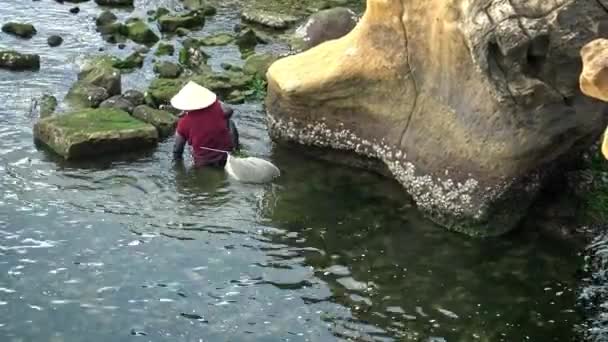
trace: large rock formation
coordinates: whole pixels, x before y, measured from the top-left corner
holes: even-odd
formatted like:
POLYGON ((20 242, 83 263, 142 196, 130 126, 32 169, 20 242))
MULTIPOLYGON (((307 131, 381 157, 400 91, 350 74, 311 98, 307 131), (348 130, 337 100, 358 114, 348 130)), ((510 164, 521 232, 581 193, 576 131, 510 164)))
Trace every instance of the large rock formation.
POLYGON ((579 49, 595 37, 608 33, 608 14, 601 2, 593 0, 467 0, 368 0, 367 11, 354 30, 342 38, 324 43, 303 53, 278 60, 268 71, 269 84, 267 102, 269 127, 274 138, 311 145, 355 152, 359 155, 380 159, 413 197, 421 209, 437 222, 452 229, 479 236, 499 235, 513 228, 525 213, 550 170, 561 161, 597 139, 606 123, 603 104, 583 96, 578 88, 578 78, 581 68, 579 49))

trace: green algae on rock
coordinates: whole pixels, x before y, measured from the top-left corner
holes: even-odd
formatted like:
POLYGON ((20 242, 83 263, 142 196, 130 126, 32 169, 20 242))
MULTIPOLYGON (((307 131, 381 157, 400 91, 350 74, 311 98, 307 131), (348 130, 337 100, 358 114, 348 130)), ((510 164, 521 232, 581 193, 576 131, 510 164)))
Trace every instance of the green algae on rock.
POLYGON ((157 56, 170 56, 174 55, 175 51, 175 47, 171 43, 165 42, 160 42, 157 47, 155 54, 157 56))
POLYGON ((214 7, 208 4, 209 3, 205 0, 183 0, 183 5, 186 9, 191 10, 196 10, 200 12, 204 15, 207 16, 211 16, 216 14, 218 10, 214 7))
POLYGON ((146 93, 155 105, 159 105, 164 104, 168 104, 173 96, 178 93, 182 86, 186 84, 186 80, 182 79, 175 79, 159 78, 153 80, 150 84, 146 93))
POLYGON ((112 64, 113 67, 122 70, 130 71, 131 70, 142 67, 144 63, 145 57, 144 55, 137 51, 131 54, 124 59, 120 59, 116 58, 112 64))
POLYGON ((27 70, 36 71, 40 69, 40 56, 33 54, 25 54, 10 50, 8 51, 0 51, 0 69, 6 69, 10 70, 19 71, 27 70))
POLYGON ((183 68, 177 64, 166 61, 158 62, 154 65, 153 69, 155 73, 159 75, 160 78, 176 78, 180 76, 183 72, 183 68))
POLYGON ((58 103, 56 98, 55 97, 51 95, 45 94, 40 98, 39 103, 40 113, 40 117, 43 118, 51 116, 55 111, 58 103))
POLYGON ((197 11, 193 11, 186 14, 180 15, 164 15, 158 18, 159 28, 161 32, 173 33, 179 28, 184 28, 189 29, 200 28, 204 26, 205 20, 204 15, 203 15, 197 11))
POLYGON ((115 58, 107 56, 100 56, 87 61, 78 76, 77 82, 71 87, 66 96, 66 100, 74 107, 82 107, 86 108, 97 107, 101 102, 114 95, 119 95, 121 92, 121 74, 120 70, 114 67, 115 58))
POLYGON ((126 36, 135 42, 140 44, 151 45, 155 43, 160 39, 152 29, 143 21, 139 19, 135 19, 127 22, 126 25, 126 36))
POLYGON ((277 56, 267 53, 263 53, 250 56, 246 59, 243 69, 244 73, 258 77, 266 80, 266 73, 271 64, 275 62, 278 58, 277 56))
POLYGON ((105 154, 130 151, 155 145, 158 140, 158 133, 155 127, 134 118, 124 111, 113 109, 90 109, 42 119, 34 125, 34 138, 41 142, 66 159, 78 159, 99 156, 105 154))
POLYGON ((173 134, 175 128, 178 120, 178 117, 174 115, 169 112, 162 110, 155 109, 146 105, 140 105, 134 109, 132 115, 136 118, 142 121, 150 124, 154 126, 158 131, 159 136, 163 138, 173 134))
POLYGON ((235 39, 234 35, 227 33, 219 33, 199 39, 200 44, 203 46, 218 46, 227 45, 233 42, 235 39))
POLYGON ((118 18, 115 14, 108 10, 104 10, 106 11, 101 12, 99 16, 96 19, 96 25, 99 26, 105 26, 110 24, 116 22, 118 18))
POLYGON ((32 37, 38 32, 32 24, 24 23, 10 22, 2 25, 2 32, 3 32, 27 39, 32 37))

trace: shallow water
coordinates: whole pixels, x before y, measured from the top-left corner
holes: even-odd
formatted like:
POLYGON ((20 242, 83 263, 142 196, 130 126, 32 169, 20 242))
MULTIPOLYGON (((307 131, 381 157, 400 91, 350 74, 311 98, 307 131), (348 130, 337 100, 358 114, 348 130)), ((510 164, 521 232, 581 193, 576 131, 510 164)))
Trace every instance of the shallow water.
MULTIPOLYGON (((0 341, 228 341, 402 341, 570 341, 579 316, 573 310, 577 257, 569 246, 534 233, 516 234, 496 240, 478 241, 444 231, 420 217, 396 183, 372 175, 319 162, 272 144, 266 133, 263 110, 259 102, 235 106, 244 149, 250 154, 270 159, 283 170, 283 175, 275 184, 264 186, 243 185, 232 181, 218 170, 195 171, 173 164, 170 159, 171 139, 152 150, 94 162, 67 163, 33 146, 31 128, 36 119, 31 100, 47 92, 62 97, 75 78, 80 62, 103 47, 116 54, 127 54, 137 47, 130 45, 122 52, 103 42, 94 29, 93 17, 100 11, 93 3, 82 4, 78 16, 68 13, 69 6, 50 1, 1 0, 0 19, 33 21, 40 33, 31 40, 19 40, 0 33, 0 48, 13 48, 42 54, 42 71, 17 73, 0 71, 0 259, 0 341), (47 35, 59 33, 66 39, 63 47, 52 49, 46 46, 47 35)), ((223 2, 218 15, 208 23, 201 34, 229 30, 237 22, 241 1, 223 2)), ((242 63, 237 49, 232 46, 210 49, 212 66, 217 68, 221 62, 242 63)), ((123 89, 143 89, 152 77, 149 63, 144 70, 124 77, 123 89)), ((162 1, 138 1, 136 13, 144 13, 162 1)), ((281 45, 260 47, 281 51, 281 45)), ((179 2, 163 1, 169 8, 179 2)))

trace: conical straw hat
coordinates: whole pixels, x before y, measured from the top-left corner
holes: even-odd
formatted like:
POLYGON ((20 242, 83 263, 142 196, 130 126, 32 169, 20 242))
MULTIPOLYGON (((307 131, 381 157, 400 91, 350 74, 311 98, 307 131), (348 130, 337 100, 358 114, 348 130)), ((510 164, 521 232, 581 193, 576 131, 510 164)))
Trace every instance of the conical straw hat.
POLYGON ((171 105, 178 110, 189 111, 207 108, 215 102, 217 98, 216 94, 204 87, 190 80, 171 100, 171 105))

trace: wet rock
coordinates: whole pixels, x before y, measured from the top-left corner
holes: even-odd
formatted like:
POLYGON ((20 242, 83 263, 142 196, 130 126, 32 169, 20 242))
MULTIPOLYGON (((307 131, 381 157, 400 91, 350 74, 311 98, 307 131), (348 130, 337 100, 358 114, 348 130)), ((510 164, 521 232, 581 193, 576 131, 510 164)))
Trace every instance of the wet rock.
POLYGON ((95 3, 102 6, 115 7, 133 7, 134 5, 134 0, 95 0, 95 3))
POLYGON ((159 75, 160 78, 176 78, 181 75, 183 71, 182 67, 176 64, 171 62, 164 61, 154 64, 154 72, 159 75))
POLYGON ((51 36, 47 39, 47 41, 48 45, 52 47, 56 47, 61 45, 63 42, 63 38, 59 36, 55 35, 51 36))
POLYGON ((110 97, 121 93, 121 75, 120 70, 115 68, 113 65, 115 61, 112 57, 102 56, 93 59, 86 62, 78 76, 78 80, 71 88, 68 92, 66 98, 73 106, 80 107, 97 107, 101 102, 110 97))
POLYGON ((241 31, 238 35, 236 39, 236 45, 242 50, 254 50, 256 46, 258 43, 258 39, 256 33, 251 29, 248 29, 241 31))
POLYGON ((130 39, 137 43, 151 45, 157 42, 159 38, 156 34, 146 23, 139 19, 134 20, 126 22, 126 36, 130 39))
POLYGON ((155 55, 158 56, 164 56, 171 55, 171 56, 175 53, 175 49, 173 45, 169 43, 161 42, 160 42, 156 50, 155 55))
POLYGON ((207 72, 211 69, 206 65, 206 63, 209 58, 209 56, 195 45, 189 46, 188 44, 184 44, 184 47, 180 50, 178 58, 179 63, 185 67, 197 73, 207 72))
POLYGON ((314 14, 302 25, 295 31, 295 38, 292 44, 292 48, 296 50, 306 50, 318 45, 323 42, 339 38, 350 32, 357 25, 358 18, 355 12, 347 8, 340 7, 320 11, 314 14))
POLYGON ((207 16, 211 16, 216 14, 218 10, 214 7, 208 4, 208 2, 204 0, 184 0, 183 3, 184 7, 189 10, 196 10, 200 12, 204 15, 207 16))
POLYGON ((209 36, 199 39, 200 44, 204 46, 218 46, 227 45, 233 42, 235 38, 232 34, 224 33, 220 33, 213 35, 209 36))
POLYGON ((131 70, 142 67, 144 63, 145 57, 144 55, 137 51, 121 60, 116 58, 113 63, 113 67, 118 69, 125 70, 131 70))
POLYGON ((156 105, 166 104, 170 103, 171 98, 177 94, 182 87, 186 84, 186 80, 182 79, 171 79, 159 78, 153 80, 150 84, 146 93, 150 97, 150 102, 156 105))
POLYGON ((25 23, 10 22, 2 25, 2 32, 14 35, 19 37, 28 39, 34 36, 38 32, 33 25, 25 23))
POLYGON ((78 14, 80 12, 80 8, 78 7, 74 7, 69 10, 70 12, 70 13, 74 14, 78 14))
POLYGON ((113 23, 117 21, 117 16, 113 13, 111 11, 105 10, 96 18, 96 25, 99 26, 105 26, 113 23))
POLYGON ((243 67, 244 73, 255 76, 262 79, 266 80, 266 73, 271 64, 277 60, 277 57, 271 54, 266 53, 260 54, 253 55, 247 58, 243 67))
POLYGON ((155 127, 132 117, 126 112, 119 110, 118 109, 88 109, 42 119, 34 125, 34 136, 37 141, 41 142, 66 159, 75 159, 97 157, 107 154, 125 152, 155 145, 158 140, 158 133, 155 127))
POLYGON ((292 16, 260 10, 250 9, 244 10, 241 15, 241 18, 245 21, 261 25, 267 27, 275 29, 285 29, 291 26, 297 22, 297 18, 292 16))
POLYGON ((232 71, 241 72, 244 70, 240 67, 232 64, 226 63, 221 63, 222 70, 223 69, 227 71, 232 71))
POLYGON ((580 1, 550 8, 542 1, 470 1, 446 0, 439 2, 400 0, 393 1, 369 0, 366 13, 353 31, 338 39, 326 42, 302 53, 279 59, 268 70, 268 96, 266 100, 270 133, 275 140, 335 149, 380 160, 411 195, 420 209, 436 222, 450 229, 476 236, 500 235, 514 228, 525 214, 552 170, 559 167, 563 161, 585 149, 600 136, 607 120, 604 104, 584 97, 578 89, 580 66, 579 49, 601 33, 588 27, 602 27, 608 16, 597 1, 580 1), (584 25, 576 18, 586 17, 584 25))
POLYGON ((120 95, 115 95, 102 102, 99 106, 99 108, 112 108, 122 110, 129 113, 132 113, 135 106, 129 100, 124 97, 120 95))
POLYGON ((40 56, 33 54, 24 54, 14 51, 0 51, 0 69, 6 69, 10 70, 17 71, 27 70, 36 71, 40 69, 40 56))
POLYGON ((178 28, 175 32, 176 35, 180 37, 183 37, 188 36, 191 32, 191 31, 185 28, 178 28))
POLYGON ((145 105, 140 105, 134 109, 133 116, 144 122, 148 123, 156 127, 161 138, 169 136, 173 134, 178 120, 178 117, 174 115, 169 112, 162 110, 158 110, 145 105))
POLYGON ((40 118, 43 118, 51 116, 55 111, 58 103, 56 98, 55 97, 51 95, 46 94, 41 97, 39 102, 40 110, 40 118))
POLYGON ((158 7, 154 14, 154 19, 156 20, 162 16, 165 15, 172 13, 167 9, 163 7, 158 7))
POLYGON ((204 16, 196 11, 194 11, 187 14, 181 15, 165 15, 161 16, 158 20, 159 26, 161 32, 167 32, 171 33, 176 31, 178 28, 182 28, 191 29, 200 28, 204 25, 205 21, 204 16))
POLYGON ((191 80, 213 91, 221 97, 226 97, 232 92, 238 90, 247 90, 254 77, 240 72, 228 71, 221 73, 217 73, 211 72, 200 75, 193 76, 191 80))
POLYGON ((144 104, 144 95, 142 92, 135 90, 128 90, 122 94, 123 99, 124 98, 130 102, 136 107, 140 105, 144 104))

